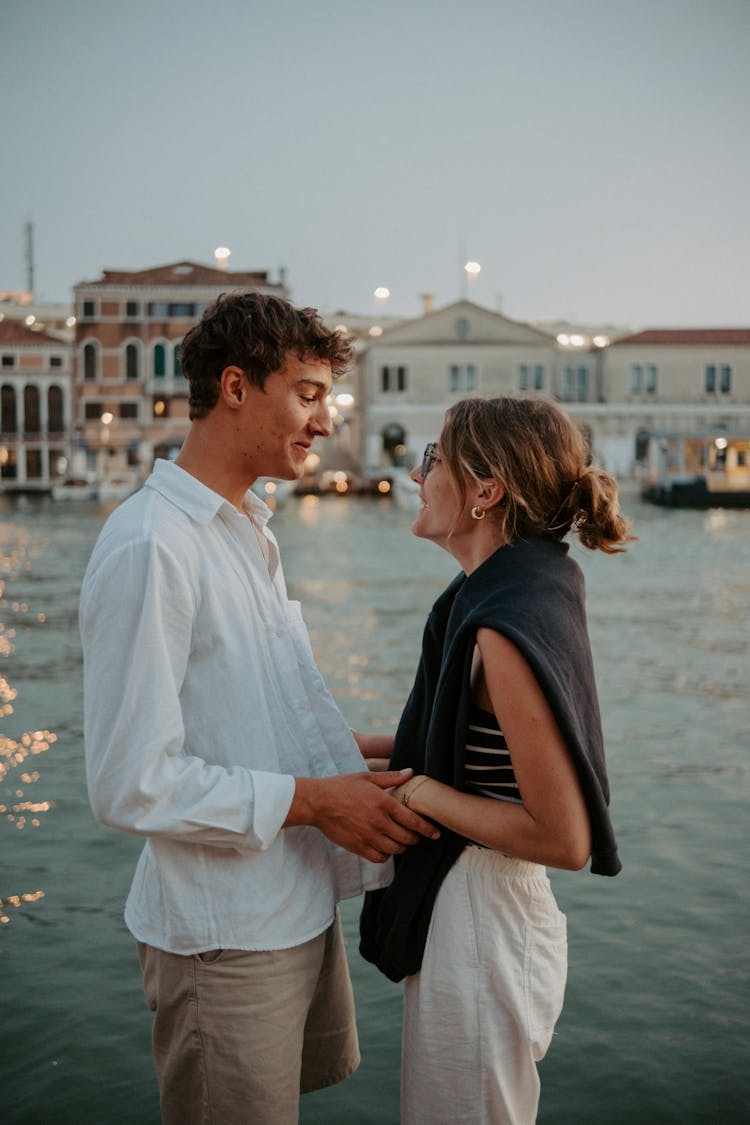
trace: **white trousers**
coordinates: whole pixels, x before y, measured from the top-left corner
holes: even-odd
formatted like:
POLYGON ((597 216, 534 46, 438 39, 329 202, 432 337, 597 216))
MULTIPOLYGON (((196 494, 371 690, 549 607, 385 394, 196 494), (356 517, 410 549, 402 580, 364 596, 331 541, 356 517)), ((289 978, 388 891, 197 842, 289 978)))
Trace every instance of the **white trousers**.
POLYGON ((514 859, 471 845, 464 850, 440 888, 433 913, 421 972, 406 979, 402 1063, 402 1125, 531 1125, 536 1119, 540 1086, 536 1064, 545 1054, 562 1007, 567 971, 566 919, 557 907, 544 866, 514 859))

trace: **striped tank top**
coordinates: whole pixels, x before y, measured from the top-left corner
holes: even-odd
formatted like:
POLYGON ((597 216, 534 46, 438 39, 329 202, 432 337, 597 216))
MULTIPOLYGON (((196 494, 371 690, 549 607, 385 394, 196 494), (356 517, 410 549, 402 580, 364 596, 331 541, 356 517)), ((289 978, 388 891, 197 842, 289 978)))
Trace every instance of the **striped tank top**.
POLYGON ((523 802, 515 777, 508 747, 495 715, 472 704, 470 710, 465 757, 464 782, 468 791, 480 795, 517 803, 523 802))

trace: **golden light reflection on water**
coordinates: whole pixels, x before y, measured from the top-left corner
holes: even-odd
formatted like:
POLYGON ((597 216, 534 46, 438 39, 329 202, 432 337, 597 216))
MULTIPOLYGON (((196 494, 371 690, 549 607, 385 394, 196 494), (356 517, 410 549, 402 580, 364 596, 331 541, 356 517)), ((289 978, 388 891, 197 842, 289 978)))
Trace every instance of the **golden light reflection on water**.
MULTIPOLYGON (((14 738, 0 729, 0 823, 16 831, 39 828, 44 815, 54 807, 54 802, 46 799, 32 800, 26 790, 40 781, 41 775, 37 768, 29 768, 28 759, 39 756, 51 748, 58 739, 54 732, 44 729, 25 732, 14 738)), ((15 541, 9 550, 7 544, 1 544, 0 563, 0 610, 4 618, 29 614, 29 602, 19 598, 10 600, 5 597, 7 586, 20 576, 31 571, 33 553, 28 536, 16 527, 13 531, 15 541)), ((10 924, 11 912, 44 898, 44 890, 36 890, 7 894, 0 898, 0 926, 10 924)), ((18 693, 5 676, 0 674, 0 720, 5 720, 14 714, 14 706, 18 693)), ((5 620, 0 620, 0 659, 12 657, 18 632, 5 620)), ((46 614, 38 611, 35 621, 41 625, 46 624, 46 614)))

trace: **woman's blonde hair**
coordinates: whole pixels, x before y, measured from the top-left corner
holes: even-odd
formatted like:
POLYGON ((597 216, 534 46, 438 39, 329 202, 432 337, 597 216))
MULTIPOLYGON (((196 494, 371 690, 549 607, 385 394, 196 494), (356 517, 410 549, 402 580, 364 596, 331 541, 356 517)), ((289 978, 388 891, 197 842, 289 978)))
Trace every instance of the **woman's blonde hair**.
POLYGON ((548 400, 503 397, 492 399, 470 398, 459 401, 447 411, 439 441, 440 455, 450 470, 463 503, 467 499, 469 482, 493 480, 503 486, 505 495, 499 507, 488 513, 500 518, 505 536, 510 540, 550 536, 559 542, 574 526, 584 547, 617 554, 631 538, 627 521, 621 516, 616 482, 608 473, 590 464, 590 451, 583 433, 566 413, 548 400))

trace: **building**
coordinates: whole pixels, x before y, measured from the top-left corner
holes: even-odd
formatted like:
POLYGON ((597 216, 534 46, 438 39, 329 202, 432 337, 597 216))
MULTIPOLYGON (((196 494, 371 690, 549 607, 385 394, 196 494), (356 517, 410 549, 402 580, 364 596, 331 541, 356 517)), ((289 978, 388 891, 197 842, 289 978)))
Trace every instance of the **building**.
MULTIPOLYGON (((392 464, 413 465, 425 444, 438 434, 448 405, 467 395, 502 395, 520 392, 554 394, 557 385, 559 350, 555 338, 529 325, 515 321, 464 299, 386 330, 369 344, 359 357, 355 394, 360 405, 360 445, 364 468, 373 472, 392 464)), ((586 357, 587 370, 595 367, 586 357)))
POLYGON ((264 271, 231 271, 186 261, 136 271, 105 270, 98 280, 76 284, 74 291, 76 326, 73 367, 75 398, 74 431, 75 473, 93 474, 103 490, 127 491, 139 485, 150 470, 155 456, 171 456, 180 447, 188 428, 187 385, 181 373, 179 358, 182 337, 221 292, 251 289, 287 297, 283 275, 274 283, 264 271))
POLYGON ((371 471, 393 464, 413 465, 427 441, 434 440, 449 404, 466 395, 545 395, 561 403, 587 433, 596 462, 620 478, 635 477, 645 461, 649 438, 658 433, 687 434, 706 432, 750 433, 750 329, 653 329, 612 339, 604 333, 575 331, 543 332, 538 326, 516 322, 465 300, 385 331, 359 355, 357 397, 361 404, 360 443, 364 465, 371 471))
POLYGON ((65 474, 68 466, 70 429, 72 416, 71 352, 69 344, 43 331, 35 330, 15 318, 3 318, 0 322, 0 491, 49 491, 54 483, 65 474))

